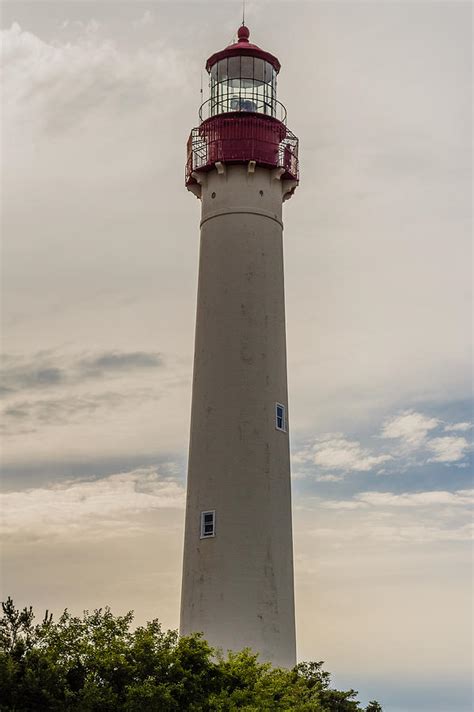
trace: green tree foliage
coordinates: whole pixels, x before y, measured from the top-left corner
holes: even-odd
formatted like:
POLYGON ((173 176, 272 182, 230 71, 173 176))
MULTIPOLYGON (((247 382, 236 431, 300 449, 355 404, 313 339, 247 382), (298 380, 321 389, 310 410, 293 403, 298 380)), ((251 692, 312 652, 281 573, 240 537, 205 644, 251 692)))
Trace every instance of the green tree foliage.
MULTIPOLYGON (((132 630, 133 613, 115 617, 107 607, 75 618, 66 609, 56 623, 47 611, 42 623, 35 624, 32 608, 17 610, 10 598, 2 605, 4 614, 0 620, 0 712, 234 712, 275 712, 292 710, 296 712, 363 712, 354 691, 338 691, 330 688, 330 675, 322 669, 322 662, 301 663, 291 670, 277 668, 258 662, 257 655, 248 650, 221 656, 198 635, 179 637, 175 631, 164 632, 157 620, 132 630)), ((380 705, 374 701, 365 708, 365 712, 382 712, 380 705)))

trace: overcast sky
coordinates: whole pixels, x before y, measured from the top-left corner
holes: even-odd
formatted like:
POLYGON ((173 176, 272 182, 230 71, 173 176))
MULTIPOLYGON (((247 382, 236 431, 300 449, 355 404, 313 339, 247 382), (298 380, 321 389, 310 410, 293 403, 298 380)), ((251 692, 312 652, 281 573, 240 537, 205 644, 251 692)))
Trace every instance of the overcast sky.
MULTIPOLYGON (((471 449, 470 323, 471 5, 467 2, 273 2, 247 2, 251 39, 280 58, 279 98, 288 108, 289 126, 301 139, 301 185, 285 209, 285 257, 299 659, 325 660, 338 685, 359 688, 363 700, 379 697, 387 712, 469 712, 472 483, 468 462, 471 449)), ((63 2, 3 3, 2 137, 3 169, 2 235, 3 239, 2 320, 4 367, 3 463, 4 593, 39 610, 79 610, 110 604, 116 613, 135 608, 138 623, 158 616, 166 627, 178 626, 180 580, 199 238, 199 203, 183 186, 186 139, 197 120, 201 71, 207 56, 231 42, 240 20, 241 2, 63 2)))

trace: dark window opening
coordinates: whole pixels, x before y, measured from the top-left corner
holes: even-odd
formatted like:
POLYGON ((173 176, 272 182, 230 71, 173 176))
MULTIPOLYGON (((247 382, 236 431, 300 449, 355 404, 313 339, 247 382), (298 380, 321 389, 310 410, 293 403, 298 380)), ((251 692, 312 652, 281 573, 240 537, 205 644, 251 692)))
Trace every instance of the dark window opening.
POLYGON ((275 428, 282 431, 286 431, 285 407, 285 406, 278 403, 276 404, 275 419, 275 428))
POLYGON ((206 538, 215 536, 215 510, 201 512, 200 525, 200 538, 206 538))

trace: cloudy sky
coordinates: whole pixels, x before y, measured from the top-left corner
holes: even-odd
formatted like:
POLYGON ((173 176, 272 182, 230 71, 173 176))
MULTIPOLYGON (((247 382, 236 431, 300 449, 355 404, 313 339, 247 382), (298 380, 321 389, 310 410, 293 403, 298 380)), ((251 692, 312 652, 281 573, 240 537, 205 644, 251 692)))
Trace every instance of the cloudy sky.
MULTIPOLYGON (((279 97, 288 107, 290 127, 301 140, 301 186, 285 208, 285 255, 299 659, 325 660, 338 685, 359 688, 363 700, 379 697, 387 712, 467 712, 470 708, 471 505, 470 250, 471 4, 465 1, 267 2, 247 2, 252 39, 281 58, 279 97)), ((183 186, 185 142, 197 120, 201 70, 208 55, 230 42, 240 21, 240 2, 40 1, 3 3, 2 135, 3 173, 2 235, 3 239, 2 326, 4 361, 3 400, 3 589, 22 605, 75 611, 110 604, 116 613, 134 608, 138 622, 158 616, 166 627, 178 627, 178 616, 198 252, 199 203, 183 186)))

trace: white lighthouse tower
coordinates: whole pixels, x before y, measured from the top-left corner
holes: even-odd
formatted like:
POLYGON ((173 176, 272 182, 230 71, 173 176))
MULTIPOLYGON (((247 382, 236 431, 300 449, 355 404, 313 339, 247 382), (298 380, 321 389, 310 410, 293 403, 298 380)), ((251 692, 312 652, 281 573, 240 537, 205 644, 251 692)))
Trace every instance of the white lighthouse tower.
POLYGON ((236 651, 248 646, 275 665, 290 667, 296 663, 285 317, 282 234, 282 203, 293 194, 298 182, 298 140, 286 126, 286 110, 276 99, 276 86, 280 63, 276 57, 249 42, 249 28, 240 26, 236 43, 212 55, 205 64, 210 77, 210 98, 201 106, 199 126, 192 130, 188 145, 186 187, 201 200, 201 237, 185 535, 180 633, 202 632, 211 645, 236 651))

